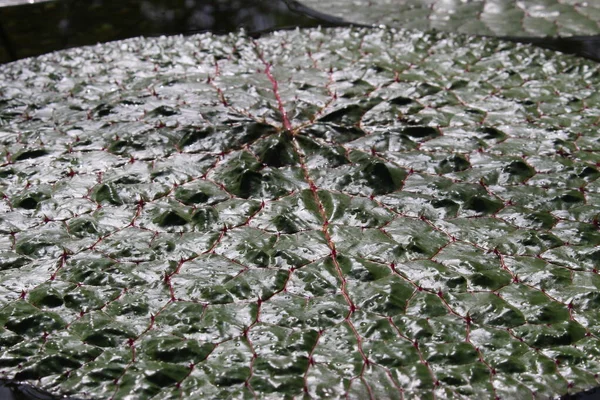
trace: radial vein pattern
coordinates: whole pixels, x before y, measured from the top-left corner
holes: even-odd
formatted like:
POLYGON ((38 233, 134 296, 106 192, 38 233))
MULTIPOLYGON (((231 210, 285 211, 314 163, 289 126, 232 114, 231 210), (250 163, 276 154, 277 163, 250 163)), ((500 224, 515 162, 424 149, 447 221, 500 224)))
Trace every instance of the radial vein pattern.
POLYGON ((144 398, 483 398, 518 399, 559 395, 598 386, 600 321, 599 232, 600 99, 598 66, 587 61, 506 43, 447 34, 428 34, 384 29, 364 30, 338 29, 279 32, 254 41, 242 35, 135 39, 53 54, 0 66, 0 187, 0 373, 5 377, 28 381, 54 392, 98 399, 125 398, 133 393, 144 398))

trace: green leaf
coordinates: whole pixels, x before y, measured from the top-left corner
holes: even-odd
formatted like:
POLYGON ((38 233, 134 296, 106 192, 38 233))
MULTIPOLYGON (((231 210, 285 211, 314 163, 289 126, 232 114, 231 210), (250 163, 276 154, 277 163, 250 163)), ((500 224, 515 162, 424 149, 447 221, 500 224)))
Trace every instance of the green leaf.
MULTIPOLYGON (((554 397, 597 386, 600 288, 599 183, 599 66, 588 61, 488 38, 375 28, 284 31, 253 39, 242 34, 136 39, 61 52, 0 66, 0 107, 19 114, 1 126, 0 297, 0 365, 5 377, 29 382, 54 393, 116 399, 135 393, 148 398, 303 398, 495 398, 554 397)), ((416 2, 412 15, 442 15, 439 2, 425 14, 416 2)), ((456 17, 480 10, 481 2, 471 2, 456 17)), ((587 6, 564 6, 557 15, 587 6)), ((481 16, 492 25, 487 7, 481 16)))
POLYGON ((516 2, 508 0, 478 0, 466 2, 434 0, 408 0, 399 3, 392 0, 357 0, 349 3, 341 0, 323 2, 315 0, 300 0, 303 4, 317 11, 345 19, 347 21, 364 24, 382 24, 409 29, 446 31, 482 35, 507 36, 558 36, 591 35, 600 33, 600 5, 595 2, 563 2, 556 0, 536 0, 525 2, 516 2))

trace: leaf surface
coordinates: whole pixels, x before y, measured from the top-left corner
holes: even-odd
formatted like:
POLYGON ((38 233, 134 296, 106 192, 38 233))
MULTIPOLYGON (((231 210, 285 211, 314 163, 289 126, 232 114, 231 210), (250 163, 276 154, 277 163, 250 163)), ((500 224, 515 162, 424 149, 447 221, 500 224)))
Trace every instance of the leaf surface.
POLYGON ((512 398, 556 396, 597 386, 600 282, 598 274, 599 157, 599 66, 588 61, 500 41, 443 33, 421 33, 388 29, 333 29, 279 32, 254 40, 241 34, 135 39, 61 52, 0 66, 1 191, 0 238, 0 357, 2 376, 33 382, 51 391, 93 398, 121 398, 133 392, 147 398, 253 398, 308 396, 316 398, 512 398))

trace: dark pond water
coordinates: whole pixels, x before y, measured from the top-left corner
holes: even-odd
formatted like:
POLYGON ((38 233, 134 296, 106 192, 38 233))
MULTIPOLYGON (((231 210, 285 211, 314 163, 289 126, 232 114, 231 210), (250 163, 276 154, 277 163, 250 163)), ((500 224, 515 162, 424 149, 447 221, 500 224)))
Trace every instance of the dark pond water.
MULTIPOLYGON (((151 36, 194 33, 209 31, 217 33, 227 33, 243 28, 255 35, 274 30, 301 27, 332 26, 346 26, 350 24, 338 18, 320 13, 303 6, 296 0, 84 0, 0 0, 0 64, 57 50, 138 36, 151 36)), ((600 61, 600 36, 562 38, 504 38, 513 41, 531 44, 600 61)))
POLYGON ((53 396, 45 392, 39 390, 31 386, 0 379, 0 400, 56 400, 60 399, 79 400, 75 398, 59 397, 53 396))
MULTIPOLYGON (((294 1, 288 0, 121 0, 68 0, 46 1, 29 4, 27 0, 21 0, 21 5, 3 6, 0 0, 0 64, 18 59, 42 54, 56 50, 139 36, 152 36, 195 33, 209 31, 217 33, 228 33, 242 28, 254 35, 278 29, 325 26, 348 26, 342 20, 313 11, 294 1)), ((12 0, 11 5, 20 0, 12 0)))
MULTIPOLYGON (((204 32, 227 33, 243 28, 251 34, 256 35, 273 30, 301 27, 332 26, 346 26, 350 24, 343 20, 316 12, 292 0, 130 0, 68 0, 31 2, 23 0, 0 0, 0 64, 57 50, 144 35, 150 36, 204 32)), ((513 41, 523 42, 578 55, 600 61, 600 36, 549 39, 537 38, 506 38, 513 41)), ((0 400, 53 400, 58 398, 30 386, 0 379, 0 400)), ((595 390, 563 397, 563 399, 600 399, 600 394, 595 390)))
POLYGON ((529 38, 509 37, 503 38, 512 41, 522 43, 527 43, 544 48, 564 52, 562 53, 572 54, 590 59, 595 61, 600 62, 600 35, 594 36, 577 36, 561 38, 529 38))

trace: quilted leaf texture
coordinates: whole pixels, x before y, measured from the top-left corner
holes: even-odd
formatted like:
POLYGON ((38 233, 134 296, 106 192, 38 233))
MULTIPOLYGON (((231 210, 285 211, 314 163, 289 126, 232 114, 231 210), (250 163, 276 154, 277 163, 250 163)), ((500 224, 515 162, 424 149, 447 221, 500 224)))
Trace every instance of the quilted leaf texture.
POLYGON ((0 185, 0 372, 3 377, 29 382, 52 392, 96 399, 145 398, 165 399, 194 398, 506 399, 545 398, 597 387, 600 364, 599 265, 600 167, 600 69, 595 63, 530 47, 448 33, 420 33, 387 29, 317 29, 279 32, 254 40, 242 34, 136 39, 61 52, 0 66, 0 185))
POLYGON ((600 2, 594 1, 560 0, 529 0, 525 1, 505 0, 354 0, 332 0, 328 1, 310 0, 300 0, 302 4, 321 12, 327 13, 355 23, 370 24, 382 24, 407 29, 448 31, 490 36, 507 36, 526 37, 600 35, 600 2))

